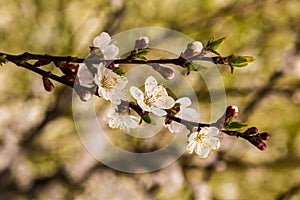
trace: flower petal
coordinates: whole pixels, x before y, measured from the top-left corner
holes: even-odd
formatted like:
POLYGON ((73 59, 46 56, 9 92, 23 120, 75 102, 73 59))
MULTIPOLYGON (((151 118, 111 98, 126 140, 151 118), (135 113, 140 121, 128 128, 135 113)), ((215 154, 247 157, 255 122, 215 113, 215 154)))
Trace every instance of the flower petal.
POLYGON ((176 116, 182 119, 184 119, 190 121, 197 122, 198 120, 198 113, 195 109, 191 108, 181 108, 180 112, 179 113, 178 112, 176 116))
POLYGON ((216 137, 220 135, 220 132, 218 128, 214 127, 209 127, 208 129, 208 133, 207 134, 212 137, 216 137))
POLYGON ((104 32, 103 31, 100 35, 94 38, 93 43, 94 47, 97 47, 101 49, 102 50, 107 47, 110 43, 111 42, 111 38, 108 33, 104 32))
POLYGON ((193 143, 189 143, 187 147, 187 153, 192 154, 195 149, 195 148, 197 144, 196 142, 191 142, 193 143))
POLYGON ((159 85, 153 88, 151 89, 153 90, 148 90, 146 94, 149 96, 151 95, 155 97, 156 98, 164 97, 168 96, 167 90, 161 85, 159 85))
POLYGON ((151 94, 154 89, 155 88, 157 87, 157 83, 156 79, 152 76, 150 76, 146 79, 145 84, 145 92, 147 95, 150 91, 151 94))
POLYGON ((131 86, 130 88, 130 92, 134 99, 139 100, 137 101, 141 100, 139 101, 144 101, 144 93, 138 88, 134 86, 131 86))
POLYGON ((152 113, 158 116, 163 116, 167 114, 168 113, 164 110, 158 109, 160 108, 153 107, 151 110, 152 113))
POLYGON ((108 60, 116 59, 119 53, 119 48, 115 45, 111 44, 113 45, 110 45, 103 49, 102 51, 104 55, 104 59, 110 59, 108 60))
POLYGON ((146 103, 142 100, 138 100, 137 102, 140 107, 145 111, 151 112, 152 108, 145 104, 146 103))
POLYGON ((198 133, 199 132, 195 132, 191 133, 188 139, 189 144, 190 143, 193 142, 196 137, 197 137, 198 133))
POLYGON ((82 63, 78 65, 80 66, 79 67, 77 75, 79 80, 80 85, 82 85, 82 86, 90 88, 94 86, 93 77, 91 73, 88 69, 86 65, 82 63))
POLYGON ((171 133, 175 133, 177 134, 182 133, 185 127, 185 126, 177 122, 173 121, 172 122, 172 123, 168 125, 168 129, 169 129, 171 133))
POLYGON ((164 97, 160 97, 155 103, 155 106, 162 109, 168 109, 172 108, 175 104, 175 102, 173 98, 169 96, 162 96, 164 97))
POLYGON ((179 104, 183 107, 187 107, 191 105, 192 103, 190 99, 191 98, 185 97, 181 97, 183 98, 179 98, 176 102, 177 103, 181 103, 179 104))
POLYGON ((200 150, 196 152, 197 151, 195 151, 200 157, 201 158, 207 158, 208 157, 210 152, 211 152, 211 149, 209 148, 201 148, 200 150))

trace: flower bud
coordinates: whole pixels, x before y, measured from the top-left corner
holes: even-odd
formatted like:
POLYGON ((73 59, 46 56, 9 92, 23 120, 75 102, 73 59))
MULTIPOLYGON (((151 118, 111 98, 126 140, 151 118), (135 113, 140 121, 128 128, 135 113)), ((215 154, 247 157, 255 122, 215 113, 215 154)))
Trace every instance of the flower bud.
POLYGON ((149 65, 152 66, 153 69, 158 72, 167 80, 173 79, 174 77, 174 72, 171 68, 167 67, 164 66, 156 63, 152 64, 149 65))
POLYGON ((266 144, 262 141, 260 142, 256 145, 257 148, 263 151, 264 150, 267 148, 266 144))
POLYGON ((34 66, 38 67, 50 64, 52 61, 49 59, 47 59, 39 58, 38 61, 37 60, 34 64, 34 66))
POLYGON ((149 48, 149 38, 145 36, 143 36, 141 37, 135 41, 135 48, 133 49, 145 49, 149 48))
POLYGON ((187 59, 191 57, 199 56, 201 54, 203 50, 203 46, 201 42, 197 41, 190 43, 187 45, 187 49, 185 51, 182 55, 182 57, 186 58, 187 59))
POLYGON ((237 106, 233 105, 234 106, 228 106, 226 110, 225 123, 228 123, 232 121, 237 118, 237 117, 239 113, 239 111, 237 106))
POLYGON ((249 128, 245 131, 245 135, 246 134, 250 136, 253 136, 257 134, 258 133, 258 129, 255 127, 251 127, 249 128))
POLYGON ((270 140, 271 138, 270 134, 266 132, 264 132, 260 134, 261 139, 264 140, 270 140))
POLYGON ((42 78, 44 87, 46 91, 50 92, 54 89, 54 85, 53 84, 47 76, 43 76, 42 78))
POLYGON ((55 65, 66 75, 76 75, 77 71, 78 71, 79 65, 77 64, 72 64, 68 62, 55 62, 55 65))

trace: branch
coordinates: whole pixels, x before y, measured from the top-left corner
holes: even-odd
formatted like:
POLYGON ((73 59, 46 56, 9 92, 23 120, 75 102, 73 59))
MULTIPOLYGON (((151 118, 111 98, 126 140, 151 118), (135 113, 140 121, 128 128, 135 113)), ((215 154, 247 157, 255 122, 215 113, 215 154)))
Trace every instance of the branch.
MULTIPOLYGON (((25 53, 18 55, 13 55, 0 52, 0 57, 17 65, 18 66, 25 68, 38 74, 43 77, 45 87, 47 91, 52 91, 51 87, 47 88, 47 84, 50 85, 52 84, 48 78, 68 86, 74 89, 74 85, 78 69, 78 65, 69 63, 82 63, 86 61, 89 64, 98 64, 101 62, 119 64, 172 64, 187 68, 191 63, 195 59, 212 62, 216 64, 229 65, 233 71, 233 64, 240 64, 236 61, 242 57, 232 55, 227 57, 215 56, 217 57, 203 57, 203 56, 195 58, 191 57, 189 61, 181 56, 174 59, 158 59, 154 60, 138 59, 137 50, 133 50, 127 58, 112 60, 102 60, 97 57, 96 53, 92 54, 85 59, 76 57, 66 56, 56 56, 25 53), (38 67, 51 63, 52 62, 66 75, 62 76, 58 76, 38 67), (34 64, 27 63, 30 60, 37 60, 34 64)), ((266 146, 263 140, 271 139, 269 133, 259 133, 256 127, 252 127, 243 132, 236 131, 234 130, 222 129, 226 121, 227 113, 225 113, 218 121, 210 124, 194 122, 188 121, 169 114, 165 115, 166 119, 173 120, 186 126, 189 130, 193 130, 195 127, 198 131, 203 127, 216 126, 224 133, 230 136, 240 137, 247 140, 261 150, 265 150, 266 146)), ((88 91, 97 96, 97 90, 83 87, 76 83, 76 89, 80 92, 88 91)), ((130 102, 129 107, 136 111, 141 117, 144 112, 138 105, 130 102)), ((263 91, 268 90, 273 84, 270 83, 263 91)), ((242 61, 247 63, 247 57, 243 57, 242 61)), ((274 79, 273 83, 280 74, 278 74, 274 79)), ((261 91, 258 95, 262 95, 261 91)))

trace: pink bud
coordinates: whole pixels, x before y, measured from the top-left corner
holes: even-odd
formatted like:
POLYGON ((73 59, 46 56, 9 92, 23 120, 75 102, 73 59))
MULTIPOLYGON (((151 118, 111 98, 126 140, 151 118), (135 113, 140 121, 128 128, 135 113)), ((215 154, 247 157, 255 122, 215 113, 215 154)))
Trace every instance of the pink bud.
POLYGON ((150 64, 150 67, 151 65, 153 69, 158 72, 167 80, 173 79, 174 77, 174 72, 171 68, 163 66, 164 65, 156 64, 150 64))
POLYGON ((197 41, 190 43, 187 45, 187 49, 185 51, 182 56, 187 59, 188 58, 200 55, 201 54, 203 50, 203 46, 201 42, 197 41))
POLYGON ((135 41, 135 49, 145 49, 149 48, 149 38, 145 36, 143 36, 141 37, 135 41))

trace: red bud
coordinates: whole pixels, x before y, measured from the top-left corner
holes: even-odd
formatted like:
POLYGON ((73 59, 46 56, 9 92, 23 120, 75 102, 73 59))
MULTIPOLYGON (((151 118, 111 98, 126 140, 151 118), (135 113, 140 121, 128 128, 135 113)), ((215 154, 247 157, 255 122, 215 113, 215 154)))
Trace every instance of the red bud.
POLYGON ((43 76, 42 80, 43 78, 43 84, 46 91, 50 92, 54 89, 54 85, 53 84, 47 76, 43 76))
POLYGON ((264 140, 270 140, 271 138, 270 134, 266 133, 268 132, 264 132, 260 134, 261 139, 264 140))

